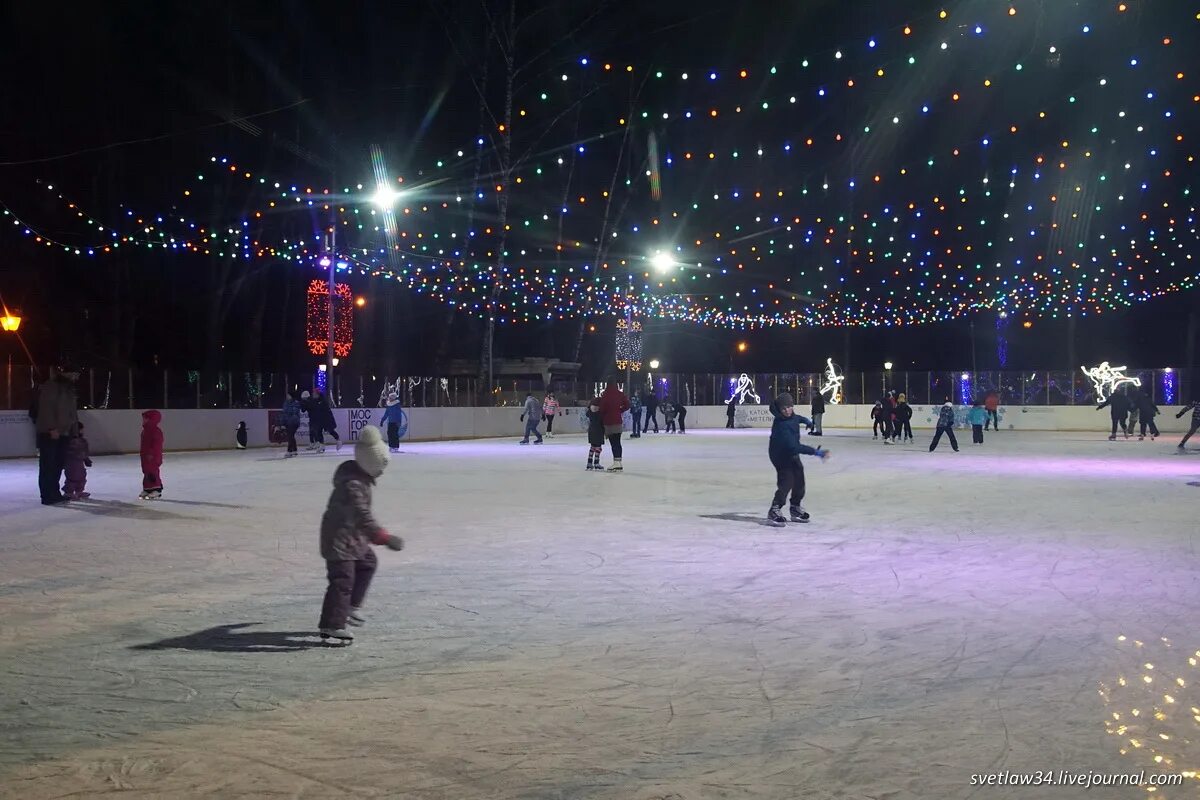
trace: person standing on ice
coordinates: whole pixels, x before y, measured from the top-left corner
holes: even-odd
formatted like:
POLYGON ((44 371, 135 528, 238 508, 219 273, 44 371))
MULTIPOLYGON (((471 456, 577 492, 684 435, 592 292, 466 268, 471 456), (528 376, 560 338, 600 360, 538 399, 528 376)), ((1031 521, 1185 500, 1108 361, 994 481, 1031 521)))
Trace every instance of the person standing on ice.
POLYGON ((519 444, 529 445, 529 437, 531 433, 537 437, 534 444, 542 444, 543 438, 537 427, 542 415, 541 405, 537 402, 532 393, 529 393, 525 401, 524 410, 520 417, 521 421, 525 423, 524 437, 519 444))
POLYGON ((678 434, 686 434, 686 417, 688 409, 682 399, 675 403, 675 406, 678 417, 678 434))
POLYGON ((985 432, 990 425, 994 425, 995 431, 999 431, 998 409, 999 397, 996 391, 990 389, 985 396, 983 405, 988 417, 984 426, 985 432))
POLYGON ((664 429, 666 433, 674 433, 676 430, 675 417, 676 419, 676 411, 675 407, 667 397, 663 399, 661 406, 664 416, 664 429))
POLYGON ((605 434, 605 428, 600 409, 601 398, 597 397, 590 401, 586 413, 588 424, 587 432, 589 447, 589 452, 587 466, 587 471, 603 471, 601 464, 601 457, 605 434))
POLYGON ((621 435, 623 428, 623 414, 630 409, 630 402, 624 393, 619 389, 615 380, 610 380, 607 387, 600 397, 599 410, 604 428, 604 432, 609 442, 613 457, 613 463, 608 472, 623 472, 621 435))
POLYGON ((1152 442, 1160 433, 1154 421, 1154 417, 1159 413, 1159 409, 1145 390, 1139 387, 1134 390, 1134 399, 1138 412, 1140 428, 1138 439, 1143 440, 1149 427, 1152 442))
POLYGON ((819 391, 813 394, 810 411, 812 421, 809 430, 809 435, 816 436, 823 436, 822 423, 822 419, 825 412, 825 399, 822 393, 819 391))
POLYGON ((319 389, 313 391, 309 406, 310 428, 316 428, 316 449, 323 454, 325 450, 324 434, 328 433, 336 442, 336 450, 340 451, 342 444, 337 430, 336 421, 332 409, 325 395, 319 389))
POLYGON ((92 466, 89 443, 83 434, 84 425, 78 424, 74 433, 67 442, 65 462, 65 481, 63 487, 63 494, 70 500, 87 499, 91 494, 85 491, 87 476, 87 468, 92 466))
POLYGON ((726 412, 727 420, 726 429, 732 429, 736 426, 734 425, 736 410, 736 406, 737 400, 735 396, 730 399, 726 405, 726 412))
POLYGON ((972 444, 984 444, 984 426, 988 418, 987 412, 979 401, 976 399, 968 413, 968 422, 972 427, 972 444))
POLYGON ((883 422, 884 409, 882 400, 878 400, 875 404, 871 412, 871 417, 873 420, 873 439, 878 439, 881 430, 886 431, 883 422))
POLYGON ((553 438, 553 428, 554 420, 558 413, 560 405, 552 392, 547 392, 544 400, 542 404, 542 414, 547 426, 546 436, 553 438))
POLYGON ((55 505, 67 500, 60 490, 68 439, 78 422, 75 382, 79 373, 70 367, 59 366, 51 368, 51 377, 39 386, 28 413, 35 425, 36 441, 39 457, 39 488, 42 505, 55 505))
POLYGON ((646 414, 646 419, 642 429, 642 433, 646 433, 652 423, 654 427, 654 432, 658 434, 657 412, 659 401, 653 388, 644 395, 643 402, 646 414))
POLYGON ((959 452, 957 441, 953 429, 955 418, 954 406, 948 396, 939 411, 935 435, 929 447, 929 452, 933 452, 937 447, 943 434, 947 436, 954 451, 959 452))
POLYGON ((913 412, 911 407, 907 402, 906 395, 902 393, 897 396, 897 404, 894 412, 895 418, 895 424, 893 430, 893 440, 896 441, 900 439, 903 432, 903 441, 907 443, 913 440, 912 428, 910 423, 913 412))
POLYGON ((163 460, 164 438, 160 428, 161 414, 158 410, 151 409, 142 413, 143 423, 140 445, 140 458, 143 475, 143 489, 138 498, 145 500, 154 500, 162 497, 163 483, 161 477, 161 467, 163 460))
POLYGON ((389 451, 395 453, 399 451, 400 427, 403 418, 403 414, 398 395, 394 392, 390 392, 387 397, 385 411, 380 420, 380 428, 386 427, 389 451))
POLYGON ((301 421, 302 407, 294 392, 289 392, 283 404, 280 417, 287 436, 287 451, 285 458, 297 457, 297 444, 295 436, 301 421))
POLYGON ((362 607, 378 562, 370 545, 382 545, 399 552, 405 545, 400 537, 389 534, 374 518, 371 509, 372 489, 386 467, 390 456, 377 428, 368 425, 361 432, 354 448, 354 458, 339 465, 333 476, 333 490, 320 524, 320 554, 325 559, 328 583, 318 626, 321 639, 330 639, 339 644, 349 644, 355 638, 346 625, 360 626, 365 623, 362 607))
POLYGON ((641 438, 640 432, 642 423, 642 405, 640 396, 635 392, 631 392, 630 398, 630 411, 632 422, 632 430, 629 438, 641 438))
POLYGON ((1110 408, 1111 426, 1111 432, 1108 439, 1113 442, 1116 438, 1116 433, 1119 425, 1122 432, 1127 439, 1130 434, 1126 421, 1130 404, 1128 396, 1122 391, 1116 391, 1103 402, 1096 406, 1096 411, 1102 410, 1106 407, 1110 408))
POLYGON ((1200 396, 1195 396, 1191 403, 1183 407, 1176 416, 1177 419, 1182 418, 1187 411, 1192 410, 1192 415, 1189 430, 1177 446, 1177 450, 1184 451, 1186 442, 1200 429, 1200 396))
POLYGON ((790 493, 790 519, 794 522, 809 522, 809 514, 803 510, 801 503, 805 495, 805 478, 801 455, 814 455, 824 460, 829 457, 829 452, 819 447, 815 449, 800 442, 800 425, 808 427, 812 421, 795 413, 793 397, 784 391, 768 406, 774 418, 770 436, 768 454, 777 474, 777 487, 767 518, 772 525, 785 526, 787 521, 782 514, 782 508, 790 493))

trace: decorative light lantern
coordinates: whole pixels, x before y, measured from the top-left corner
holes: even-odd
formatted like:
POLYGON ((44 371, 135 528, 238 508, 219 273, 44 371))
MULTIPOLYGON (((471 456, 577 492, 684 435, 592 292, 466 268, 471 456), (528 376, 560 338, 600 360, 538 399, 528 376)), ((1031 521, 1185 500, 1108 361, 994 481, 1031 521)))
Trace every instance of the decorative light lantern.
MULTIPOLYGON (((325 355, 328 348, 329 334, 329 297, 327 281, 320 279, 315 279, 310 282, 307 293, 307 322, 306 326, 307 342, 311 353, 318 356, 325 355)), ((353 313, 355 305, 349 286, 345 284, 337 284, 335 291, 334 354, 343 358, 349 355, 353 342, 353 313)))
POLYGON ((616 367, 621 370, 640 370, 642 363, 642 330, 641 323, 635 320, 618 319, 616 327, 616 367))
POLYGON ((6 309, 4 315, 0 317, 0 329, 6 332, 17 332, 22 321, 22 317, 6 309))

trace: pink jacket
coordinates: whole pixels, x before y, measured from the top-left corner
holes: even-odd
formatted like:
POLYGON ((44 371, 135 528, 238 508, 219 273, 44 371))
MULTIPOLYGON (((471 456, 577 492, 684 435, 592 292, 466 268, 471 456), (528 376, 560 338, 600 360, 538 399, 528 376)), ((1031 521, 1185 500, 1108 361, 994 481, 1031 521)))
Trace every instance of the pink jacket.
POLYGON ((140 446, 141 465, 144 473, 156 474, 161 466, 163 458, 163 434, 159 426, 161 419, 161 412, 152 409, 143 412, 143 427, 140 446))

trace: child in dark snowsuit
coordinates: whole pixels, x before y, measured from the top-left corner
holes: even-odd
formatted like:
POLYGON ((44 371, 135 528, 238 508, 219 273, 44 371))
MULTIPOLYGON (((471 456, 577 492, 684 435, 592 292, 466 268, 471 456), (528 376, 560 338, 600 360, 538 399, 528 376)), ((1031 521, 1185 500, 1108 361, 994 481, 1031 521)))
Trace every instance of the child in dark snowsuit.
POLYGON ((601 465, 601 457, 605 434, 605 428, 600 410, 600 398, 598 397, 590 401, 586 414, 588 425, 587 433, 589 446, 589 452, 587 466, 587 470, 603 471, 604 469, 601 465))
POLYGON ((800 425, 810 426, 812 421, 794 412, 794 402, 791 395, 784 391, 769 406, 774 419, 769 442, 769 457, 777 473, 777 487, 767 519, 774 526, 782 526, 787 523, 781 512, 790 492, 790 519, 795 522, 807 522, 810 515, 800 507, 805 494, 805 479, 803 467, 800 460, 800 455, 814 455, 824 460, 828 458, 829 452, 820 447, 812 448, 800 442, 800 425))
POLYGON ((143 427, 140 444, 140 457, 143 474, 143 490, 138 497, 145 500, 160 499, 164 486, 161 479, 161 467, 163 459, 163 434, 160 428, 161 412, 151 409, 142 413, 143 427))
POLYGON ((1128 396, 1123 391, 1115 391, 1108 399, 1097 405, 1097 411, 1109 406, 1112 426, 1109 441, 1115 440, 1118 425, 1127 439, 1130 433, 1127 427, 1126 419, 1130 405, 1128 396))
POLYGON ((1179 450, 1184 451, 1186 443, 1193 434, 1200 430, 1200 397, 1198 397, 1189 404, 1184 406, 1176 416, 1177 419, 1182 417, 1188 410, 1192 410, 1192 415, 1189 429, 1180 442, 1178 446, 1179 450))
POLYGON ((674 433, 676 430, 676 410, 674 405, 669 400, 664 399, 661 406, 665 422, 665 433, 674 433))
POLYGON ((62 492, 69 499, 74 500, 85 499, 91 496, 85 490, 87 475, 87 468, 92 466, 89 443, 83 435, 83 424, 78 424, 75 432, 67 442, 66 453, 64 465, 65 471, 65 480, 62 492))
POLYGON ((331 639, 338 644, 348 644, 355 638, 345 625, 364 625, 361 609, 378 561, 370 545, 382 545, 394 550, 403 550, 403 539, 390 534, 377 523, 371 512, 372 488, 388 463, 388 452, 378 428, 368 426, 363 429, 355 446, 355 458, 338 465, 333 478, 334 488, 321 521, 320 534, 320 553, 326 561, 328 583, 319 623, 319 631, 322 639, 331 639))
POLYGON ((1139 441, 1143 440, 1147 432, 1148 426, 1152 441, 1160 434, 1154 421, 1154 417, 1158 414, 1159 410, 1145 389, 1137 388, 1134 395, 1134 401, 1137 406, 1140 426, 1139 441))
POLYGON ((873 439, 878 439, 880 431, 884 432, 886 441, 887 435, 887 427, 884 422, 884 417, 885 409, 882 401, 877 401, 871 411, 871 417, 873 420, 873 439))
POLYGON ((932 452, 936 449, 943 434, 947 436, 954 451, 959 452, 958 444, 953 429, 955 421, 955 414, 952 402, 948 397, 939 412, 935 435, 928 450, 932 452))

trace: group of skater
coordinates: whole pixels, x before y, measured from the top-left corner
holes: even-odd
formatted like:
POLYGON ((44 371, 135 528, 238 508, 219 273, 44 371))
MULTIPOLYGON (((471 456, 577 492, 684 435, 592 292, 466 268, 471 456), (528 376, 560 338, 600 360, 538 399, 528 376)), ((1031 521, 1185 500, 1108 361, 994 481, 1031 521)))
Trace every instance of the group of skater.
POLYGON ((287 439, 287 450, 284 458, 291 458, 299 455, 296 434, 301 424, 302 415, 307 415, 309 422, 309 443, 306 450, 321 453, 325 452, 325 433, 334 440, 337 451, 341 448, 341 442, 332 408, 322 391, 315 388, 311 390, 290 390, 282 406, 280 417, 287 439))
POLYGON ((1148 430, 1152 441, 1160 434, 1154 419, 1160 412, 1150 395, 1139 385, 1126 384, 1116 388, 1108 398, 1097 405, 1096 411, 1109 407, 1112 426, 1109 441, 1116 440, 1118 427, 1128 440, 1140 426, 1139 441, 1144 440, 1148 430))

